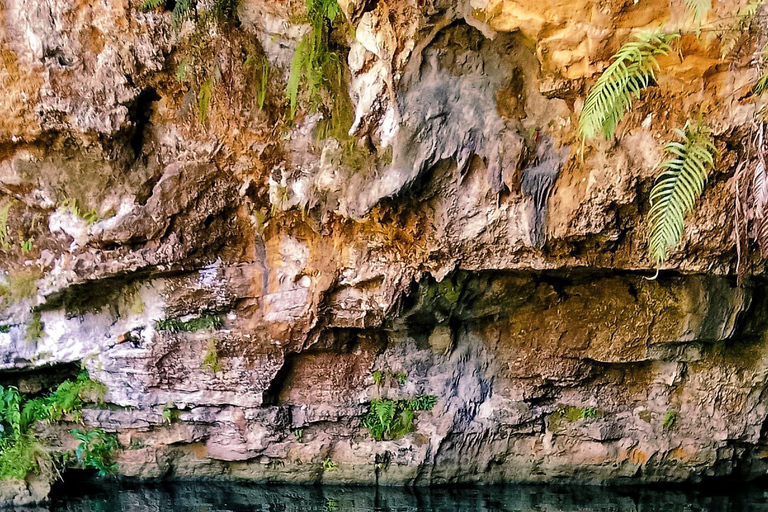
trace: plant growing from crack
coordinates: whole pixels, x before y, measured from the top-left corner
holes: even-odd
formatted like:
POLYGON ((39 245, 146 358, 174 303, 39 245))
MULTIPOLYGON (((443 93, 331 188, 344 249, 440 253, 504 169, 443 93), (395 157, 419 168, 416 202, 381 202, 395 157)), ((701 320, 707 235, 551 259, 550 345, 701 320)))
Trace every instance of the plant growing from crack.
POLYGON ((368 413, 364 416, 362 423, 369 431, 375 440, 379 441, 385 438, 392 439, 397 439, 415 430, 414 419, 414 413, 421 411, 431 411, 436 403, 436 397, 432 395, 421 395, 413 399, 403 399, 399 400, 387 399, 372 399, 368 413))

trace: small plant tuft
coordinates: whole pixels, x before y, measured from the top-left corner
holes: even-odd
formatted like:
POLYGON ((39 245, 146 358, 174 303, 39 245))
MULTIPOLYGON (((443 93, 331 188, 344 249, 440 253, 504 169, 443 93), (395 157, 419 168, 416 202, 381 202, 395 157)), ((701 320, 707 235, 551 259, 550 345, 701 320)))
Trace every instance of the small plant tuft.
POLYGON ((168 401, 165 405, 162 412, 163 422, 170 425, 171 424, 178 420, 180 416, 180 412, 173 401, 168 401))
POLYGON ((672 428, 675 424, 677 420, 677 413, 673 410, 668 410, 662 420, 662 425, 663 429, 667 430, 672 428))
POLYGON ((323 462, 323 467, 324 471, 330 472, 335 471, 338 469, 338 464, 331 459, 330 457, 326 457, 323 462))
POLYGON ((81 462, 84 467, 96 469, 100 477, 105 477, 113 474, 118 470, 118 465, 114 460, 114 453, 119 447, 119 443, 115 434, 109 434, 100 429, 95 429, 88 431, 74 429, 71 432, 79 443, 75 453, 77 460, 81 462))
POLYGON ((304 431, 304 429, 293 429, 292 434, 297 441, 298 442, 302 442, 304 431))
POLYGON ((398 400, 386 399, 372 399, 368 413, 363 419, 363 424, 369 431, 375 440, 379 441, 385 438, 392 439, 397 439, 415 430, 414 421, 414 413, 418 411, 431 411, 436 403, 436 397, 432 395, 422 395, 413 399, 398 400))
POLYGON ((27 325, 25 336, 25 340, 31 343, 35 343, 41 339, 44 333, 44 324, 41 319, 41 312, 36 310, 32 312, 31 320, 27 325))
POLYGON ((219 359, 219 351, 218 340, 214 338, 210 338, 207 343, 207 347, 202 364, 202 368, 212 373, 216 373, 222 370, 222 365, 219 359))
POLYGON ((160 320, 155 323, 156 330, 161 331, 166 331, 174 333, 179 332, 193 332, 206 329, 219 330, 222 325, 220 317, 215 315, 203 315, 187 321, 183 321, 178 319, 166 319, 160 320))

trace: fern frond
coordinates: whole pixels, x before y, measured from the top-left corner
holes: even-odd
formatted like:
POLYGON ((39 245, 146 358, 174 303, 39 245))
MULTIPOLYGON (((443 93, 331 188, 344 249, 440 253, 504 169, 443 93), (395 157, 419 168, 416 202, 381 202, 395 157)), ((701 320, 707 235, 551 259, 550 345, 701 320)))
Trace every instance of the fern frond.
POLYGON ((753 88, 753 94, 759 96, 768 91, 768 71, 760 77, 756 83, 753 88))
POLYGON ((162 6, 165 6, 166 0, 144 0, 144 2, 140 5, 139 10, 145 12, 156 9, 162 6))
POLYGON ((306 85, 306 94, 309 99, 310 103, 320 103, 319 97, 319 91, 330 82, 336 69, 335 63, 338 62, 338 55, 329 48, 329 33, 332 26, 341 11, 336 0, 307 0, 307 17, 311 28, 298 44, 292 62, 286 90, 286 95, 290 101, 291 119, 295 116, 302 79, 306 85))
POLYGON ((697 26, 697 34, 700 30, 701 22, 706 13, 712 8, 712 0, 685 0, 686 9, 693 19, 697 26))
POLYGON ((670 43, 680 35, 678 34, 667 35, 656 32, 644 32, 636 36, 637 40, 627 43, 613 56, 614 62, 604 71, 588 94, 579 121, 579 132, 583 139, 590 138, 601 132, 608 139, 612 138, 617 125, 631 106, 633 100, 639 97, 642 89, 650 85, 655 79, 655 74, 659 67, 656 56, 665 55, 671 51, 670 43))
POLYGON ((669 252, 680 240, 684 226, 684 216, 692 210, 697 200, 701 195, 708 176, 708 170, 714 166, 715 147, 711 140, 709 130, 700 124, 693 125, 689 121, 682 130, 674 130, 681 141, 666 144, 665 150, 672 158, 663 162, 659 167, 662 172, 658 177, 650 195, 651 207, 649 217, 650 230, 649 243, 649 255, 656 265, 663 263, 668 257, 669 252))
POLYGON ((193 10, 193 0, 176 0, 176 3, 173 9, 172 14, 172 20, 174 25, 178 30, 183 25, 184 21, 190 18, 193 10))
POLYGON ((210 8, 214 18, 219 23, 235 22, 237 18, 237 11, 239 3, 239 0, 214 0, 213 4, 210 8))

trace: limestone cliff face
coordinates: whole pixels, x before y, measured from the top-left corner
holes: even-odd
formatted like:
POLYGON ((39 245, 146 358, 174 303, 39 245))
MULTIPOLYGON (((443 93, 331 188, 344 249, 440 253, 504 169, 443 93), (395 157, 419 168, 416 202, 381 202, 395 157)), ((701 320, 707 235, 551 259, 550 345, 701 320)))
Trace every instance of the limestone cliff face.
MULTIPOLYGON (((342 82, 349 93, 349 135, 326 137, 323 115, 301 105, 293 122, 284 92, 294 49, 308 27, 300 23, 304 1, 241 0, 235 22, 199 30, 194 19, 175 25, 170 8, 143 11, 135 0, 3 0, 0 12, 0 192, 8 213, 0 257, 6 292, 0 337, 2 380, 37 394, 80 363, 107 387, 106 404, 83 410, 85 424, 119 434, 121 475, 139 477, 212 477, 272 481, 404 484, 568 480, 653 482, 760 476, 766 473, 768 398, 767 286, 755 251, 737 253, 734 238, 734 170, 751 157, 745 149, 757 106, 743 94, 756 77, 753 56, 765 35, 744 28, 725 59, 722 25, 745 5, 722 1, 704 18, 700 40, 682 2, 492 0, 340 2, 347 28, 333 40, 346 64, 342 82), (701 114, 713 128, 719 155, 703 198, 688 220, 682 242, 656 280, 646 249, 648 194, 671 131, 701 114), (575 129, 588 87, 634 30, 657 27, 685 31, 679 51, 660 60, 664 71, 620 125, 617 140, 582 142, 575 129), (361 422, 373 398, 403 399, 434 394, 435 408, 415 415, 415 431, 397 439, 375 440, 361 422), (189 332, 167 327, 191 319, 216 317, 208 328, 189 332), (747 274, 736 284, 736 259, 747 274), (28 334, 42 322, 42 335, 28 334)), ((71 446, 67 424, 41 430, 52 448, 71 446)), ((198 2, 201 17, 211 2, 198 2)))

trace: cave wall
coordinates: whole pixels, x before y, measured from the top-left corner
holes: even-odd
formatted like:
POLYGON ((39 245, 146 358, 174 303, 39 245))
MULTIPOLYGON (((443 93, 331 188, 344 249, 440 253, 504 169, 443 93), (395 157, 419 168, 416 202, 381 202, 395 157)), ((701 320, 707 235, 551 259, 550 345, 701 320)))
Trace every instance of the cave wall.
MULTIPOLYGON (((37 378, 80 364, 107 386, 106 403, 83 410, 85 424, 119 434, 119 474, 137 478, 206 477, 260 481, 407 484, 522 481, 667 482, 719 477, 754 478, 765 474, 768 352, 763 266, 755 251, 738 256, 733 238, 733 178, 756 107, 739 93, 754 80, 753 52, 764 34, 748 30, 726 62, 718 38, 697 41, 682 2, 537 2, 509 0, 339 2, 351 29, 341 42, 352 124, 347 137, 321 139, 322 115, 303 107, 291 122, 284 90, 295 46, 307 27, 299 22, 303 2, 241 0, 235 23, 197 34, 193 19, 177 28, 168 9, 142 11, 137 0, 5 0, 1 8, 0 205, 10 205, 0 262, 6 291, 0 318, 0 366, 4 380, 33 390, 37 378), (719 154, 704 196, 687 223, 682 242, 658 277, 646 254, 648 195, 669 132, 700 110, 712 125, 719 154), (623 122, 615 141, 591 141, 583 148, 576 127, 587 88, 632 31, 661 25, 687 31, 679 52, 660 59, 664 71, 623 122), (434 394, 435 408, 416 414, 415 431, 395 440, 375 441, 361 422, 373 398, 405 399, 434 394), (218 316, 221 325, 193 332, 162 330, 163 320, 218 316), (259 83, 248 63, 253 54, 270 62, 264 106, 254 95, 259 83), (200 112, 200 84, 207 76, 215 84, 205 116, 200 112), (187 55, 198 55, 200 77, 178 78, 187 55), (213 371, 203 363, 213 342, 221 368, 213 371), (375 370, 406 377, 374 383, 375 370), (38 340, 27 334, 36 321, 44 327, 38 340), (163 414, 171 405, 177 415, 170 423, 163 414), (748 271, 736 277, 737 259, 748 271)), ((67 425, 49 425, 39 433, 53 450, 72 446, 67 425)), ((744 6, 724 0, 707 16, 711 24, 744 6)))

